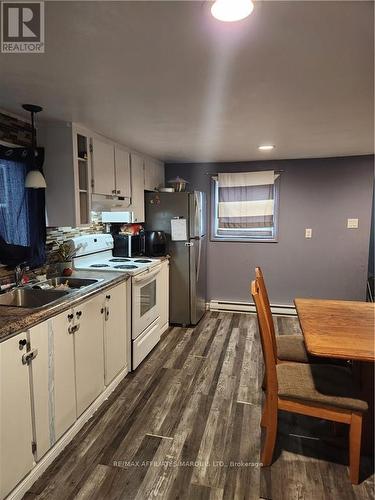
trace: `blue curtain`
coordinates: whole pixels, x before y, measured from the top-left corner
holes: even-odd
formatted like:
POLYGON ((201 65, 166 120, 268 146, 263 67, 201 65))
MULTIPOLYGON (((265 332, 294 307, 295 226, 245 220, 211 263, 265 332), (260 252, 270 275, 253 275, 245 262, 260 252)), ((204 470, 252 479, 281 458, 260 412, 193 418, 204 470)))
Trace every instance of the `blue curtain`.
MULTIPOLYGON (((25 179, 28 171, 34 168, 33 150, 23 148, 7 148, 0 145, 0 236, 5 244, 19 246, 13 251, 20 251, 24 247, 27 258, 27 264, 31 267, 41 266, 45 261, 46 224, 45 219, 45 196, 44 189, 25 189, 25 179)), ((38 147, 35 165, 39 169, 43 161, 44 151, 38 147)), ((7 247, 7 253, 12 252, 12 247, 7 247)))

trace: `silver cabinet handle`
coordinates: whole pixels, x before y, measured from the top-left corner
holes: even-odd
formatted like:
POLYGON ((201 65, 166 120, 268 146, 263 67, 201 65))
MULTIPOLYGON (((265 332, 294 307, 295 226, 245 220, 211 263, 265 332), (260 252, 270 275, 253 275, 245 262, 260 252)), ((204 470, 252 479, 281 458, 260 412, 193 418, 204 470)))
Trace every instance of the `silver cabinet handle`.
POLYGON ((38 353, 38 349, 32 349, 32 350, 22 355, 22 364, 27 365, 25 364, 29 365, 33 359, 35 359, 38 353))

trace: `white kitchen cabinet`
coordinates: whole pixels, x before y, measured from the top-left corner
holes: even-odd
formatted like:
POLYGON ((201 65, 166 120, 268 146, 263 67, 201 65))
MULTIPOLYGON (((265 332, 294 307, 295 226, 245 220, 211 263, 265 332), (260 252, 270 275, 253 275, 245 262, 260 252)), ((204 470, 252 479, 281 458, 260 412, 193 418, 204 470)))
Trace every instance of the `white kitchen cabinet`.
POLYGON ((115 185, 116 195, 130 199, 131 197, 131 185, 130 162, 130 155, 127 150, 120 146, 116 145, 114 149, 115 163, 115 185))
POLYGON ((104 195, 112 195, 116 194, 115 183, 115 156, 114 143, 100 137, 96 136, 92 138, 92 158, 93 180, 93 193, 104 195))
POLYGON ((28 365, 22 363, 22 357, 26 352, 26 334, 22 333, 0 343, 0 498, 4 498, 32 468, 33 464, 32 441, 32 419, 28 365))
POLYGON ((34 422, 36 449, 36 461, 40 459, 68 429, 76 421, 75 373, 73 335, 68 331, 73 321, 73 310, 69 310, 30 329, 29 334, 29 341, 32 349, 38 349, 38 356, 31 362, 32 382, 32 393, 34 413, 34 422))
POLYGON ((143 157, 135 153, 131 153, 130 157, 131 163, 131 170, 132 192, 132 202, 130 210, 134 212, 134 222, 144 222, 145 218, 144 195, 144 161, 143 157))
POLYGON ((159 277, 158 288, 159 286, 158 292, 160 295, 160 323, 161 333, 167 330, 169 326, 169 260, 163 261, 159 277))
POLYGON ((150 191, 155 191, 160 187, 164 186, 165 181, 164 174, 164 165, 162 162, 155 160, 151 158, 145 158, 144 167, 144 189, 150 191))
POLYGON ((47 226, 57 227, 62 226, 69 226, 74 227, 89 224, 91 217, 91 177, 90 132, 83 128, 71 123, 60 122, 42 125, 39 130, 39 141, 45 150, 44 173, 47 185, 46 192, 46 210, 47 226))
POLYGON ((77 409, 77 417, 80 416, 104 389, 104 362, 103 339, 103 299, 100 294, 74 309, 74 338, 75 360, 76 389, 77 409))
POLYGON ((115 377, 127 364, 127 350, 128 338, 130 338, 130 334, 128 334, 127 307, 127 284, 123 283, 109 290, 102 296, 104 307, 104 352, 105 360, 104 364, 105 370, 105 385, 108 385, 115 377))

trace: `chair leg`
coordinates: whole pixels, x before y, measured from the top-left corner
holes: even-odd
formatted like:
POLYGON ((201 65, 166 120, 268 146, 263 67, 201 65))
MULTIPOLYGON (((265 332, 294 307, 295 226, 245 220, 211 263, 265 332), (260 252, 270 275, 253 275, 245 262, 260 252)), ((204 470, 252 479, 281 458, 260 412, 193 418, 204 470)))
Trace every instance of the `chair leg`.
POLYGON ((273 456, 277 433, 278 412, 277 407, 277 402, 270 401, 266 406, 266 423, 265 428, 266 434, 262 452, 261 457, 261 461, 263 466, 267 466, 271 465, 273 456))
POLYGON ((349 453, 350 475, 350 479, 352 484, 359 484, 360 459, 361 445, 362 423, 362 414, 352 413, 349 435, 349 453))
POLYGON ((264 428, 265 427, 267 427, 267 417, 268 419, 267 412, 267 400, 265 400, 264 405, 264 406, 261 419, 260 426, 264 428))

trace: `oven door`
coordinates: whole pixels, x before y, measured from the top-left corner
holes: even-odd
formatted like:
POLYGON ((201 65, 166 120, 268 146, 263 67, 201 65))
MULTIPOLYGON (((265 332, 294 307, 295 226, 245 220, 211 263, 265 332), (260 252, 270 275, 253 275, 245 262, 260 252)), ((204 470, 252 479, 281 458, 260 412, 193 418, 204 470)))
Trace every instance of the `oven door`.
POLYGON ((158 318, 160 314, 159 310, 158 293, 158 277, 160 272, 161 266, 156 266, 158 267, 151 270, 132 277, 132 339, 136 339, 146 328, 158 318))

